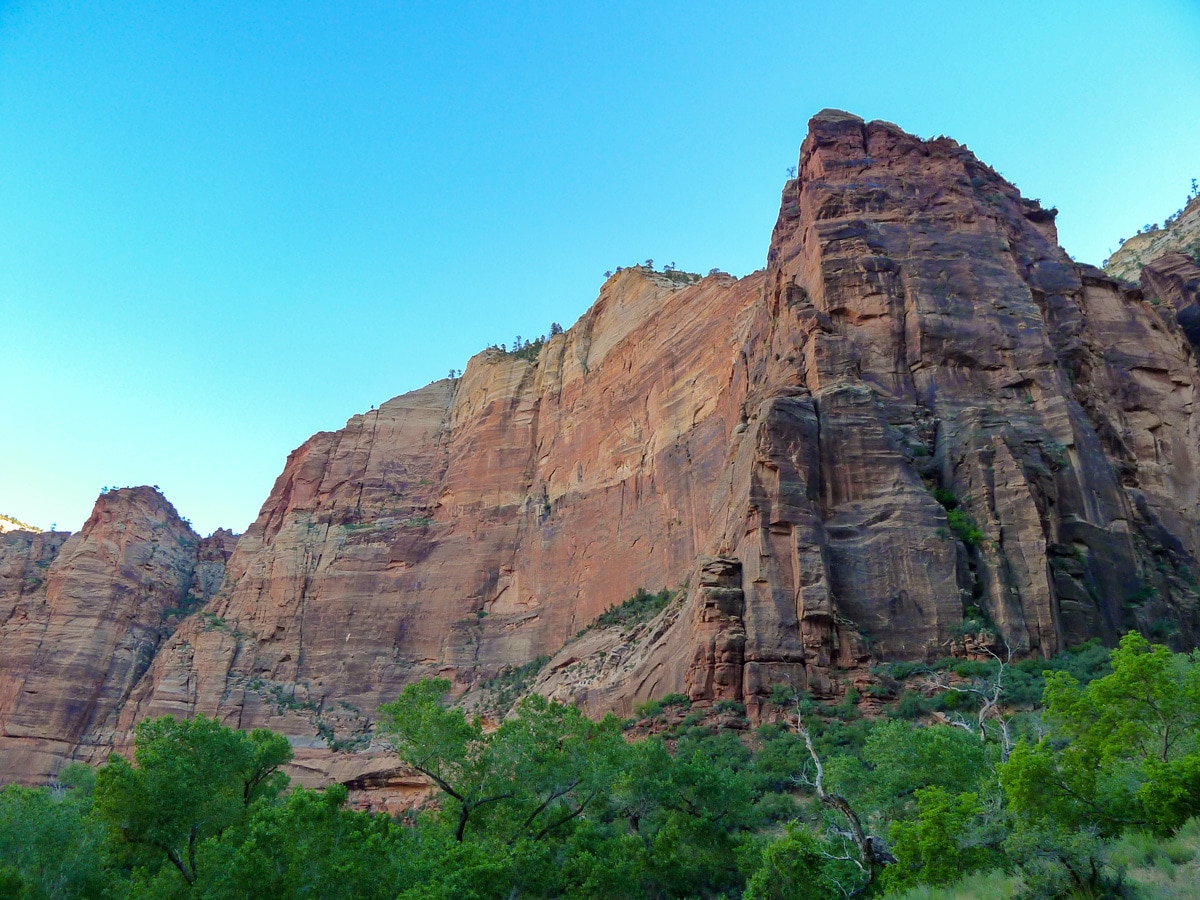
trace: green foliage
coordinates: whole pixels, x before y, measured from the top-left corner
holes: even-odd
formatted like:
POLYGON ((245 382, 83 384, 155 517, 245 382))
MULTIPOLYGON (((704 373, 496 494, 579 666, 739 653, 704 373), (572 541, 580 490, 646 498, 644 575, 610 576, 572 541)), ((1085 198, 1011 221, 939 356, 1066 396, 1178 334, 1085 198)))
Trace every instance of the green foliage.
POLYGON ((1200 660, 1153 646, 1136 633, 1129 633, 1112 655, 1112 673, 1083 686, 1068 672, 1048 673, 1044 698, 1052 731, 1035 745, 1019 745, 999 771, 1010 804, 1021 817, 1035 823, 1074 831, 1088 826, 1109 837, 1130 825, 1148 826, 1163 834, 1171 831, 1200 810, 1200 660))
POLYGON ((456 837, 461 842, 472 811, 505 795, 505 773, 495 771, 486 757, 487 743, 479 719, 468 722, 461 711, 447 708, 441 702, 451 686, 446 679, 431 679, 407 685, 397 701, 380 706, 378 734, 388 739, 401 761, 426 775, 455 802, 460 819, 456 837))
POLYGON ((1104 843, 1132 825, 1169 835, 1200 810, 1200 657, 1172 653, 1130 632, 1112 654, 1112 672, 1083 686, 1068 671, 1047 672, 1044 699, 1049 730, 1036 744, 1020 743, 998 772, 1015 825, 1005 848, 1031 880, 1050 893, 1068 890, 1110 891, 1121 879, 1107 864, 1104 843))
POLYGON ((254 802, 274 798, 286 784, 286 778, 277 770, 293 756, 285 738, 262 729, 248 734, 222 727, 217 720, 203 717, 183 721, 167 716, 138 723, 135 740, 135 767, 115 753, 98 773, 95 790, 95 813, 109 829, 115 843, 127 851, 133 861, 156 869, 169 861, 189 885, 197 879, 197 849, 202 842, 241 822, 254 802))
MULTIPOLYGON (((1045 673, 1059 671, 1067 672, 1082 685, 1110 673, 1110 651, 1101 644, 1099 640, 1094 639, 1082 644, 1072 647, 1048 660, 1037 658, 1019 661, 1010 666, 1005 677, 1004 698, 1007 703, 1021 705, 1031 705, 1040 702, 1045 688, 1045 673)), ((992 662, 987 664, 994 668, 996 664, 992 662)))
POLYGON ((86 815, 92 802, 84 789, 73 788, 60 795, 48 789, 11 785, 0 791, 0 896, 19 898, 78 898, 99 896, 103 890, 104 832, 102 826, 86 815))
POLYGON ((518 350, 511 351, 509 355, 530 361, 536 360, 545 342, 545 337, 542 336, 532 341, 525 341, 518 350))
POLYGON ((980 790, 982 779, 990 770, 996 754, 975 736, 962 729, 945 726, 919 727, 900 719, 875 723, 859 753, 833 755, 826 766, 833 784, 862 808, 892 820, 909 815, 914 811, 915 797, 922 788, 936 787, 953 794, 980 790))
POLYGON ((969 546, 978 547, 985 538, 983 531, 977 527, 973 520, 962 509, 948 509, 947 514, 948 525, 951 532, 956 538, 969 546))
POLYGON ((894 715, 900 718, 909 719, 915 719, 927 714, 932 710, 933 703, 917 691, 905 690, 894 708, 894 715))
POLYGON ((790 824, 784 835, 767 845, 761 854, 761 863, 750 876, 743 896, 744 900, 839 900, 845 895, 839 886, 841 880, 837 865, 829 859, 832 849, 806 829, 790 824))
POLYGON ((931 493, 935 500, 945 508, 947 517, 949 532, 953 534, 955 538, 972 547, 978 547, 985 538, 984 534, 960 506, 960 502, 953 492, 944 488, 933 488, 931 493))
POLYGON ((948 510, 956 509, 959 505, 959 501, 953 492, 947 489, 941 488, 934 488, 931 493, 935 500, 948 510))
POLYGON ((512 707, 532 686, 537 677, 552 657, 546 655, 542 655, 521 666, 504 668, 495 677, 481 681, 480 686, 491 694, 491 701, 488 705, 489 710, 498 716, 504 716, 512 707))
POLYGON ((209 842, 202 848, 202 876, 195 889, 195 896, 209 898, 260 897, 336 897, 350 900, 388 900, 395 896, 395 883, 402 875, 394 859, 410 841, 404 829, 384 816, 373 816, 344 808, 347 792, 344 786, 335 785, 320 793, 299 788, 282 805, 265 805, 241 832, 225 832, 219 840, 209 842))
POLYGON ((903 680, 915 674, 924 673, 929 670, 929 666, 925 663, 909 661, 896 661, 876 664, 872 669, 880 674, 898 680, 903 680))
POLYGON ((844 720, 852 720, 858 718, 860 715, 857 704, 860 699, 860 694, 853 686, 847 689, 843 698, 835 708, 836 714, 844 720))
MULTIPOLYGON (((505 357, 512 357, 534 362, 538 359, 541 350, 547 341, 545 334, 533 340, 523 340, 519 334, 515 339, 511 350, 506 344, 496 345, 491 345, 488 349, 502 353, 505 357)), ((563 333, 563 329, 556 323, 551 323, 551 336, 563 333)))
POLYGON ((486 826, 499 820, 507 823, 509 841, 525 837, 540 839, 577 816, 598 795, 591 780, 608 770, 608 761, 618 744, 624 745, 617 720, 610 718, 598 723, 585 718, 577 708, 552 703, 535 694, 522 701, 515 717, 507 719, 496 732, 485 734, 478 719, 468 722, 461 710, 447 708, 440 702, 449 689, 449 682, 439 678, 407 686, 398 701, 380 706, 380 734, 388 737, 401 760, 431 778, 447 797, 444 812, 454 822, 456 842, 464 841, 471 821, 486 826))
POLYGON ((1030 895, 1022 893, 1024 886, 1018 876, 1013 876, 1002 870, 991 871, 968 876, 950 885, 943 887, 927 885, 920 885, 898 894, 887 894, 889 900, 1015 900, 1018 896, 1026 900, 1031 900, 1030 895))
MULTIPOLYGON (((1008 665, 1004 684, 1023 697, 1044 681, 1046 710, 1020 712, 1034 740, 1019 742, 1005 762, 994 729, 986 742, 963 728, 857 715, 852 699, 833 706, 780 689, 776 698, 801 714, 823 768, 824 802, 817 802, 814 761, 792 725, 767 722, 750 734, 702 726, 701 712, 660 718, 656 735, 628 743, 616 718, 593 722, 574 707, 528 696, 493 731, 446 704, 449 681, 415 683, 380 711, 379 736, 391 741, 401 761, 428 774, 438 791, 435 801, 403 824, 347 808, 345 787, 281 794, 288 742, 267 732, 237 733, 208 720, 154 719, 139 726, 134 764, 115 756, 97 774, 80 764, 63 768, 56 789, 0 789, 0 897, 212 898, 334 896, 358 900, 454 898, 829 897, 904 891, 907 898, 1068 897, 1118 896, 1135 884, 1145 897, 1197 897, 1196 857, 1200 854, 1200 674, 1200 657, 1173 654, 1132 634, 1112 655, 1092 644, 1055 658, 1008 665), (893 861, 870 886, 849 819, 832 794, 874 835, 887 835, 893 861)), ((975 681, 995 679, 1000 664, 949 660, 908 671, 944 670, 975 681)), ((653 709, 687 708, 685 695, 667 695, 653 709)), ((909 691, 899 700, 925 709, 930 702, 909 691)))
POLYGON ((1148 832, 1137 830, 1129 832, 1110 846, 1109 851, 1110 864, 1119 872, 1124 871, 1128 883, 1137 889, 1138 896, 1152 897, 1156 900, 1191 900, 1200 894, 1200 867, 1196 865, 1200 852, 1200 819, 1191 819, 1171 838, 1165 839, 1148 832))
POLYGON ((659 717, 667 707, 677 707, 688 708, 691 704, 690 698, 686 694, 680 693, 669 693, 660 698, 641 704, 635 708, 635 716, 646 719, 659 717))
POLYGON ((796 702, 797 696, 796 690, 788 683, 778 682, 771 685, 769 695, 769 699, 772 704, 782 707, 789 706, 796 702))
POLYGON ((592 625, 596 627, 608 627, 619 626, 627 628, 650 620, 665 608, 674 597, 674 593, 665 588, 656 593, 650 593, 640 587, 633 596, 621 604, 610 608, 599 616, 592 625))
POLYGON ((973 841, 973 823, 984 811, 978 795, 972 792, 952 794, 937 785, 916 790, 918 810, 915 820, 893 822, 890 833, 893 853, 898 862, 884 870, 883 883, 890 890, 903 890, 920 884, 945 885, 958 880, 963 874, 977 871, 998 861, 996 853, 973 841))

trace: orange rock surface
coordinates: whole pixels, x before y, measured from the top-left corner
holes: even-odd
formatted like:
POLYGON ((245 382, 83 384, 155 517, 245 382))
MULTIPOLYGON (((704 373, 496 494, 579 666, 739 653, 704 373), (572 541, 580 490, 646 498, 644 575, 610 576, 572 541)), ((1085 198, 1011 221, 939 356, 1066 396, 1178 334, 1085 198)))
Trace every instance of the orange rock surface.
POLYGON ((100 497, 91 516, 78 534, 14 532, 0 537, 0 777, 42 782, 72 755, 104 759, 122 706, 150 665, 162 640, 186 611, 202 605, 224 578, 224 561, 232 547, 233 535, 221 531, 202 541, 157 490, 145 487, 110 491, 100 497))
MULTIPOLYGON (((124 740, 143 716, 209 714, 238 727, 269 726, 290 736, 309 779, 387 786, 400 798, 418 789, 381 760, 372 744, 372 712, 413 679, 442 674, 465 692, 506 668, 549 655, 536 689, 599 713, 679 690, 701 705, 730 698, 761 715, 776 682, 835 696, 846 672, 875 659, 945 657, 982 623, 1020 653, 1050 654, 1073 642, 1136 627, 1193 647, 1199 633, 1200 424, 1194 402, 1200 371, 1173 309, 1070 259, 1057 244, 1053 211, 1040 208, 953 140, 922 141, 891 125, 829 110, 812 119, 796 177, 786 185, 765 269, 741 279, 626 268, 607 280, 591 310, 529 360, 491 349, 472 358, 461 379, 440 381, 351 419, 342 431, 317 434, 290 456, 257 520, 232 550, 223 583, 202 609, 163 629, 163 610, 195 582, 196 564, 123 563, 108 527, 98 519, 58 550, 46 585, 11 602, 31 623, 0 633, 0 646, 79 647, 52 660, 28 648, 0 655, 0 727, 25 755, 5 755, 5 776, 33 777, 64 756, 124 740), (641 587, 683 590, 656 620, 627 629, 580 630, 641 587), (53 684, 98 684, 88 701, 58 699, 53 684)), ((51 550, 31 546, 0 565, 0 605, 51 550)), ((163 524, 161 537, 142 527, 146 547, 194 539, 163 524)))

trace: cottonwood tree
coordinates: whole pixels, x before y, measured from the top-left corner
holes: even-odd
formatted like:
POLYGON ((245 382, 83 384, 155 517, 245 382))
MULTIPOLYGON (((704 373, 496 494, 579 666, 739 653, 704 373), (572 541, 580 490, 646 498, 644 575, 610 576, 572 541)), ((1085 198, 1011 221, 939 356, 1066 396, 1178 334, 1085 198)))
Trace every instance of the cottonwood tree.
POLYGON ((1014 819, 1014 831, 1006 846, 1023 867, 1055 877, 1057 871, 1076 891, 1094 890, 1106 880, 1102 841, 1133 825, 1168 835, 1200 810, 1200 656, 1171 653, 1166 647, 1150 645, 1140 634, 1129 633, 1112 654, 1112 673, 1083 686, 1066 672, 1048 673, 1044 694, 1046 733, 1035 743, 1019 742, 999 769, 1000 781, 1014 819))
POLYGON ((134 765, 115 753, 96 775, 94 810, 116 841, 130 850, 135 860, 156 869, 168 861, 190 886, 197 881, 197 850, 204 841, 245 820, 252 805, 276 798, 289 780, 278 769, 293 757, 285 737, 263 729, 246 733, 221 726, 217 719, 200 716, 187 721, 168 716, 142 721, 135 730, 134 765))
POLYGON ((378 734, 386 740, 402 762, 426 776, 449 797, 456 810, 455 840, 462 843, 471 816, 488 805, 511 798, 514 794, 512 773, 493 752, 479 718, 468 721, 461 710, 447 708, 442 702, 451 687, 447 679, 426 679, 406 686, 397 701, 379 706, 378 734))

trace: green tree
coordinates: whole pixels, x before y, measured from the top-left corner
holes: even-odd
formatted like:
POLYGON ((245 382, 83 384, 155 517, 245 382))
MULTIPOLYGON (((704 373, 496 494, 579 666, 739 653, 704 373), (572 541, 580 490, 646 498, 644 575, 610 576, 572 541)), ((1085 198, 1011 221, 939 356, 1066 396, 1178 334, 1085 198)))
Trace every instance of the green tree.
POLYGON ((754 805, 757 795, 749 752, 733 734, 716 735, 703 731, 677 739, 674 755, 660 736, 649 737, 630 746, 621 776, 613 790, 612 811, 626 822, 628 831, 640 839, 645 855, 644 893, 648 896, 691 896, 730 890, 739 884, 737 853, 746 836, 761 820, 754 805))
POLYGON ((153 873, 167 860, 189 885, 197 881, 197 852, 202 842, 243 821, 253 803, 274 799, 288 781, 279 769, 292 755, 286 739, 267 730, 256 730, 248 734, 221 726, 217 720, 201 716, 187 721, 168 716, 140 722, 135 731, 135 766, 114 753, 96 776, 95 811, 116 842, 127 849, 132 863, 148 865, 153 873))
POLYGON ((972 839, 977 834, 972 824, 984 811, 978 795, 970 792, 953 795, 938 785, 916 790, 918 812, 915 820, 894 822, 890 828, 891 850, 897 861, 883 871, 882 882, 888 890, 902 891, 920 884, 945 885, 998 860, 990 850, 972 839))
POLYGON ((298 788, 281 804, 257 804, 243 829, 227 829, 220 838, 201 845, 199 873, 194 896, 217 900, 251 897, 336 897, 348 900, 392 900, 400 876, 395 862, 409 842, 406 832, 384 815, 372 815, 345 808, 347 789, 341 784, 319 792, 298 788))
POLYGON ((468 721, 461 710, 447 708, 442 702, 451 685, 447 679, 428 679, 406 686, 397 701, 379 706, 378 734, 387 739, 402 762, 430 778, 450 798, 446 810, 456 817, 455 840, 462 843, 471 816, 489 805, 514 798, 512 760, 495 754, 478 718, 468 721))
POLYGON ((761 863, 748 880, 743 897, 747 900, 838 900, 846 895, 843 885, 852 883, 853 878, 838 870, 846 863, 830 859, 833 854, 828 846, 808 830, 793 824, 788 826, 784 836, 770 843, 762 852, 761 863))
POLYGON ((829 760, 829 776, 854 802, 870 812, 882 814, 886 819, 898 819, 911 812, 920 789, 937 786, 952 794, 978 790, 982 778, 991 773, 998 754, 995 748, 984 745, 968 731, 944 725, 920 727, 903 720, 875 722, 860 754, 837 757, 829 760))
POLYGON ((1137 633, 1129 633, 1111 655, 1112 672, 1083 686, 1068 672, 1047 673, 1044 697, 1047 732, 1036 744, 1018 743, 1008 760, 999 766, 1000 779, 1015 825, 1005 848, 1031 878, 1078 891, 1096 891, 1115 880, 1106 869, 1104 841, 1131 826, 1147 827, 1166 834, 1200 811, 1200 656, 1176 654, 1161 646, 1153 646, 1137 633))
POLYGON ((91 802, 85 788, 73 788, 63 791, 12 785, 0 790, 0 896, 24 899, 94 897, 101 895, 107 882, 104 866, 103 829, 87 815, 91 802))
POLYGON ((1068 672, 1048 674, 1044 696, 1049 733, 1035 745, 1020 744, 999 771, 1011 807, 1026 820, 1055 824, 1072 831, 1091 826, 1108 837, 1131 825, 1147 826, 1166 834, 1200 811, 1200 656, 1176 654, 1161 646, 1153 646, 1137 633, 1129 633, 1112 653, 1112 673, 1081 687, 1068 672))
POLYGON ((583 814, 599 798, 607 797, 627 748, 622 736, 620 721, 611 716, 598 723, 587 718, 577 707, 553 702, 535 694, 522 700, 515 716, 506 720, 490 739, 490 760, 514 777, 511 795, 497 810, 510 844, 520 839, 542 840, 583 814))

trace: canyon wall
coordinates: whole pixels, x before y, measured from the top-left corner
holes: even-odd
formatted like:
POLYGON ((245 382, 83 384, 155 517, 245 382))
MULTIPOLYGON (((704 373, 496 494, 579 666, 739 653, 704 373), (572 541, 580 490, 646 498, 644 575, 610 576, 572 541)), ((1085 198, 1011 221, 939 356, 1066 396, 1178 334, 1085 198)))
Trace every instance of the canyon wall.
POLYGON ((204 540, 195 534, 157 490, 143 487, 110 491, 103 495, 78 534, 16 532, 0 535, 0 778, 42 781, 55 773, 65 758, 106 754, 123 704, 147 671, 161 643, 185 617, 209 600, 223 581, 225 564, 236 538, 222 530, 204 540))
POLYGON ((1179 309, 1196 304, 1184 269, 1163 273, 1157 295, 1072 262, 1057 244, 1053 211, 1040 208, 952 139, 923 141, 891 125, 828 110, 811 120, 795 179, 786 183, 765 269, 740 279, 628 268, 609 278, 592 308, 567 333, 551 336, 534 359, 490 349, 471 359, 461 379, 439 381, 351 419, 342 431, 317 434, 290 456, 259 516, 229 555, 219 588, 197 590, 195 535, 139 510, 148 560, 125 561, 100 516, 60 547, 46 535, 0 563, 0 733, 26 756, 6 751, 3 777, 36 777, 67 756, 98 760, 144 716, 208 714, 239 727, 269 726, 290 736, 305 778, 401 784, 372 740, 372 711, 415 678, 441 674, 467 693, 504 669, 550 655, 535 688, 598 713, 680 690, 700 705, 730 698, 763 715, 774 683, 834 696, 873 659, 935 659, 987 640, 1025 654, 1051 654, 1072 643, 1136 627, 1181 647, 1197 644, 1200 426, 1193 400, 1200 375, 1179 309), (642 587, 681 591, 659 618, 631 629, 584 629, 642 587), (163 614, 191 591, 204 605, 178 621, 163 614), (130 575, 87 583, 102 549, 104 567, 130 575), (91 692, 86 702, 51 686, 71 679, 91 692), (50 560, 46 585, 24 587, 42 560, 50 560), (37 656, 36 647, 79 647, 54 659, 37 656))

